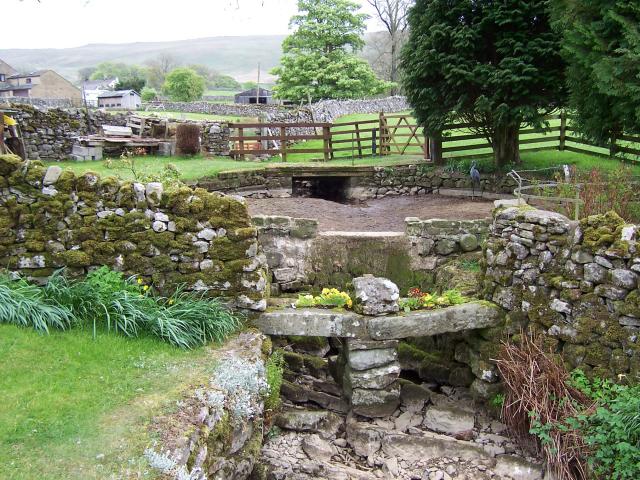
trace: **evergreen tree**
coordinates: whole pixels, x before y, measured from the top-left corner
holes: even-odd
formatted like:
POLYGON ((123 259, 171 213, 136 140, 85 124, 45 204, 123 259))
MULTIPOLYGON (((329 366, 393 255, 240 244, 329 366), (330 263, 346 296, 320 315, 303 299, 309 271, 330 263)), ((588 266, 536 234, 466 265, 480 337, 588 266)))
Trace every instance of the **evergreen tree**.
POLYGON ((365 60, 357 58, 353 53, 362 49, 364 42, 362 38, 365 28, 366 14, 357 13, 359 6, 351 0, 298 0, 299 14, 292 17, 290 25, 297 30, 283 41, 283 55, 280 66, 271 72, 279 77, 274 90, 276 96, 294 101, 330 98, 352 98, 378 94, 391 86, 378 79, 365 60))
POLYGON ((561 105, 563 97, 564 64, 560 56, 560 37, 551 28, 547 0, 417 0, 409 15, 410 35, 402 53, 403 85, 419 122, 430 136, 438 136, 446 124, 461 120, 478 125, 477 131, 483 134, 493 147, 496 163, 501 166, 510 162, 519 163, 518 131, 522 124, 541 126, 545 114, 561 105))
POLYGON ((640 133, 640 3, 636 0, 561 0, 554 10, 555 26, 563 35, 562 53, 567 63, 567 82, 570 106, 576 111, 576 127, 587 137, 603 145, 625 133, 640 133))

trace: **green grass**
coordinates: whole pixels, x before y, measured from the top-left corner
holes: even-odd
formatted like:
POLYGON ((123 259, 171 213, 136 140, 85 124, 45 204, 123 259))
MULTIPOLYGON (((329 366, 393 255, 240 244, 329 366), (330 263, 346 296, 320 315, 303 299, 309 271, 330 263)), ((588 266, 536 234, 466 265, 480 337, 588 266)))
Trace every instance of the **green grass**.
MULTIPOLYGON (((237 161, 227 157, 166 157, 147 156, 135 158, 136 167, 144 176, 161 172, 165 165, 170 163, 176 166, 181 175, 181 180, 190 181, 209 176, 214 176, 223 171, 246 170, 252 170, 268 168, 276 168, 282 165, 289 166, 300 164, 310 165, 309 161, 280 163, 274 160, 265 162, 247 162, 237 161)), ((134 176, 130 170, 117 160, 113 160, 110 168, 105 161, 94 161, 78 162, 74 161, 52 162, 44 162, 48 165, 55 164, 79 174, 90 171, 105 176, 113 175, 128 180, 133 180, 134 176)), ((332 161, 329 165, 394 165, 415 162, 421 157, 393 156, 383 158, 344 159, 332 161)), ((327 164, 317 162, 312 165, 322 166, 327 164)))
MULTIPOLYGON (((175 112, 165 111, 148 111, 136 110, 134 114, 145 117, 156 116, 162 118, 181 120, 201 120, 227 122, 254 122, 258 120, 250 117, 244 117, 228 115, 219 115, 196 113, 175 112)), ((126 110, 108 110, 112 113, 126 113, 126 110)))
POLYGON ((3 397, 0 412, 0 478, 5 480, 42 479, 67 479, 142 478, 147 468, 141 457, 149 439, 146 426, 151 419, 151 413, 170 408, 180 391, 191 383, 202 380, 211 368, 211 351, 207 348, 185 351, 149 338, 130 339, 103 333, 94 341, 90 332, 79 329, 42 335, 32 330, 9 325, 0 325, 0 391, 3 397))
POLYGON ((205 91, 204 95, 207 96, 218 96, 233 97, 242 90, 233 90, 215 89, 211 89, 213 90, 209 90, 205 91))

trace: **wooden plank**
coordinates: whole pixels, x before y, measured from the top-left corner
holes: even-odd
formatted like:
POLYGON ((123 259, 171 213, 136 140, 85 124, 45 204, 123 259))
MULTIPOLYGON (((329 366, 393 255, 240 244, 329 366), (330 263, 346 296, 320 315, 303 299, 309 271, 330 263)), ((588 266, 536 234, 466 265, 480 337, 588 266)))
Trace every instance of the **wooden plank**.
POLYGON ((631 142, 636 143, 640 143, 640 136, 628 135, 623 135, 619 137, 619 140, 631 142))
MULTIPOLYGON (((243 136, 242 139, 247 140, 253 140, 257 141, 268 140, 278 140, 282 137, 278 134, 279 135, 249 135, 243 136)), ((288 140, 317 140, 325 138, 323 135, 313 134, 315 135, 287 135, 288 140)), ((236 136, 230 136, 228 140, 233 141, 240 140, 242 137, 236 136)))
POLYGON ((376 124, 380 122, 377 120, 362 120, 360 121, 338 122, 331 124, 332 127, 341 126, 346 126, 368 124, 376 124))
POLYGON ((238 149, 231 149, 230 152, 231 155, 239 155, 244 156, 245 154, 264 155, 274 155, 282 153, 282 149, 277 149, 246 149, 242 150, 238 149))
POLYGON ((560 138, 559 134, 555 136, 539 137, 528 139, 520 139, 519 142, 520 145, 538 143, 542 143, 547 142, 556 141, 560 139, 560 138))
POLYGON ((626 153, 634 155, 640 155, 640 149, 627 147, 616 145, 615 151, 618 152, 626 153))
POLYGON ((442 150, 443 153, 468 150, 476 149, 491 148, 491 146, 488 142, 484 144, 474 144, 457 146, 447 147, 443 147, 442 150))
POLYGON ((324 122, 320 123, 316 122, 304 123, 294 123, 276 122, 258 123, 254 122, 252 123, 229 123, 229 128, 283 128, 281 127, 290 128, 313 128, 318 127, 331 126, 331 123, 324 122))
POLYGON ((606 154, 590 150, 588 150, 576 147, 569 145, 565 145, 565 150, 576 153, 582 153, 586 154, 600 157, 605 158, 610 158, 609 154, 608 153, 606 154))
POLYGON ((361 158, 362 158, 362 148, 361 137, 360 132, 359 125, 356 124, 356 137, 358 149, 358 157, 361 158))

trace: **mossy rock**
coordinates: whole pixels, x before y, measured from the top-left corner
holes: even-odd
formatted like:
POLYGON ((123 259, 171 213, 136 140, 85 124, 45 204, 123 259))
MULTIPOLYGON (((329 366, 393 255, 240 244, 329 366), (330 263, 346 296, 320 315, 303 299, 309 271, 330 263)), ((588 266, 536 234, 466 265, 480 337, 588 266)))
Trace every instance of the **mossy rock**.
POLYGON ((11 154, 0 155, 0 176, 4 177, 8 176, 19 169, 24 163, 24 162, 19 156, 11 154))
POLYGON ((64 264, 73 267, 84 267, 92 265, 92 260, 90 256, 86 252, 79 250, 69 250, 58 254, 60 258, 64 264))

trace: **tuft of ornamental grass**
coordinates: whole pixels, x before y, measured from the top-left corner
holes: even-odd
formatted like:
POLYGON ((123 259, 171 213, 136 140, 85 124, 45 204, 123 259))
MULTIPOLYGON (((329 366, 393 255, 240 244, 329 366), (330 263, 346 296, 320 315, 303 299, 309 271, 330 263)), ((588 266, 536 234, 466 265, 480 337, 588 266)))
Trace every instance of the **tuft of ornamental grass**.
POLYGON ((240 327, 242 321, 217 299, 205 297, 203 293, 186 292, 181 287, 170 297, 153 296, 148 287, 132 278, 127 279, 120 273, 101 266, 81 280, 67 278, 62 270, 54 273, 45 287, 38 287, 23 280, 12 280, 9 276, 0 277, 0 322, 13 323, 25 326, 32 326, 38 330, 48 331, 48 327, 64 329, 76 324, 92 327, 94 338, 99 329, 114 332, 129 337, 137 337, 145 334, 157 337, 179 348, 189 349, 211 342, 221 342, 240 327), (29 309, 28 315, 24 314, 25 309, 29 309), (8 299, 3 302, 3 294, 8 299))
POLYGON ((0 323, 6 323, 33 328, 37 331, 48 333, 50 328, 65 330, 73 325, 74 317, 71 311, 63 306, 48 302, 41 288, 31 284, 21 279, 14 280, 8 275, 0 273, 0 323))

